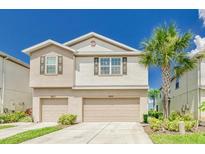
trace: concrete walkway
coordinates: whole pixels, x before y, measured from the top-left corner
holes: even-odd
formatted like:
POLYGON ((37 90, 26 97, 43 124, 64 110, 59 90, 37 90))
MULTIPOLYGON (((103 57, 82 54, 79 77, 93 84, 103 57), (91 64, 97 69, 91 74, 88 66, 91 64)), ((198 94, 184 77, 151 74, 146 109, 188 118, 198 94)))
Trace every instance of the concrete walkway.
POLYGON ((130 122, 109 122, 105 123, 81 123, 64 129, 44 136, 31 140, 24 142, 24 144, 150 144, 152 143, 150 139, 146 133, 144 131, 140 123, 130 122))
POLYGON ((16 134, 19 133, 29 130, 41 128, 45 127, 54 126, 58 124, 56 123, 32 123, 28 122, 30 123, 18 122, 20 123, 15 123, 3 124, 0 125, 14 125, 17 127, 8 128, 4 129, 0 129, 0 139, 8 137, 16 134))

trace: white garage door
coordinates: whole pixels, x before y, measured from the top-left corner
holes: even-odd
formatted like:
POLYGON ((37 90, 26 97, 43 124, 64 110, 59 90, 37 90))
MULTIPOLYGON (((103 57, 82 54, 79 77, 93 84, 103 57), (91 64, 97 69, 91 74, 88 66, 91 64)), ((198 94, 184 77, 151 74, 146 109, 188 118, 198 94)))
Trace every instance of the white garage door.
POLYGON ((139 121, 140 117, 139 116, 139 99, 135 98, 122 98, 118 99, 102 98, 98 99, 90 98, 88 99, 84 99, 84 103, 83 112, 84 122, 135 122, 139 121))
POLYGON ((59 117, 63 114, 67 113, 68 109, 68 99, 64 98, 44 98, 46 99, 41 99, 42 109, 42 121, 45 122, 57 122, 59 117))

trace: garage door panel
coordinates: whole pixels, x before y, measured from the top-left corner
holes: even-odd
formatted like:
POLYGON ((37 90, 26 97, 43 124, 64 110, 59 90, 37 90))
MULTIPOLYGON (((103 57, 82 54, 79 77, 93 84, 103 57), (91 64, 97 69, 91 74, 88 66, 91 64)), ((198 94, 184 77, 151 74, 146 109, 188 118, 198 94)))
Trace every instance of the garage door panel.
POLYGON ((84 99, 84 107, 83 111, 84 115, 84 121, 87 122, 104 122, 121 121, 130 122, 135 121, 133 122, 139 121, 139 99, 135 98, 129 98, 123 99, 125 98, 117 99, 104 99, 100 98, 102 99, 84 99))
POLYGON ((48 99, 44 98, 46 99, 41 99, 42 109, 42 121, 45 122, 57 122, 59 117, 63 114, 67 113, 68 109, 68 99, 64 98, 54 99, 55 98, 49 99, 48 99))

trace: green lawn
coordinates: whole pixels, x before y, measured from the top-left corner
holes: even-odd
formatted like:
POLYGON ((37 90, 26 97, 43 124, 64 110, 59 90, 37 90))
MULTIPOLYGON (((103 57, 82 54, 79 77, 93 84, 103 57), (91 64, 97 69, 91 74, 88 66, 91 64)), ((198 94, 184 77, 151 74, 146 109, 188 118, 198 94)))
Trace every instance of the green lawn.
POLYGON ((0 125, 0 129, 3 129, 8 128, 15 127, 15 125, 0 125))
POLYGON ((152 140, 155 144, 205 144, 205 133, 192 133, 194 134, 179 135, 175 135, 169 134, 171 135, 161 134, 154 134, 150 135, 150 136, 152 140))
POLYGON ((42 136, 46 134, 48 134, 52 132, 58 131, 59 130, 63 128, 59 126, 54 126, 52 127, 48 127, 37 129, 26 131, 12 136, 2 139, 0 139, 0 144, 16 144, 21 143, 28 140, 42 136))

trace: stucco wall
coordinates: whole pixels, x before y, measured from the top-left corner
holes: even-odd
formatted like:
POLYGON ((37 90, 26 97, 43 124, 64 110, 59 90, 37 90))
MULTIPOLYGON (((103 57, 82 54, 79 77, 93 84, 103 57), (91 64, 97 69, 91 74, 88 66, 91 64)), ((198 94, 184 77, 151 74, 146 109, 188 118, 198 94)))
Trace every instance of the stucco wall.
MULTIPOLYGON (((32 91, 30 87, 29 86, 29 68, 23 66, 9 60, 5 60, 5 66, 4 64, 5 70, 5 87, 4 104, 4 108, 8 108, 10 110, 24 110, 31 107, 32 103, 32 91)), ((1 56, 0 61, 0 77, 1 91, 2 89, 2 65, 3 59, 1 56)))
POLYGON ((82 112, 83 98, 132 98, 136 98, 136 97, 140 98, 140 116, 141 122, 143 119, 143 114, 147 112, 147 90, 74 90, 66 88, 49 88, 51 89, 46 88, 42 89, 37 88, 33 90, 33 113, 34 121, 37 122, 41 120, 41 111, 40 98, 68 98, 68 107, 69 113, 72 113, 77 115, 78 116, 77 121, 80 122, 82 121, 82 112))
POLYGON ((205 57, 201 62, 201 85, 204 86, 205 86, 205 57))
POLYGON ((192 70, 185 73, 184 74, 184 75, 179 78, 179 87, 180 88, 176 89, 176 78, 172 80, 170 95, 171 98, 170 111, 177 111, 182 112, 182 107, 186 105, 188 108, 186 109, 186 113, 192 113, 195 118, 198 118, 198 63, 195 68, 192 70))
POLYGON ((105 86, 119 85, 138 86, 148 86, 148 71, 143 65, 139 64, 139 57, 135 56, 136 57, 128 57, 127 60, 127 75, 111 76, 106 76, 94 75, 94 57, 76 57, 76 64, 75 71, 76 75, 75 84, 77 86, 100 86, 98 85, 105 86))
POLYGON ((36 51, 31 54, 30 63, 30 86, 33 87, 72 87, 73 85, 74 71, 74 60, 73 53, 69 51, 62 48, 58 47, 54 45, 51 45, 44 48, 40 49, 36 51), (40 57, 43 56, 47 56, 45 55, 62 56, 63 56, 63 74, 55 75, 40 75, 40 57))

